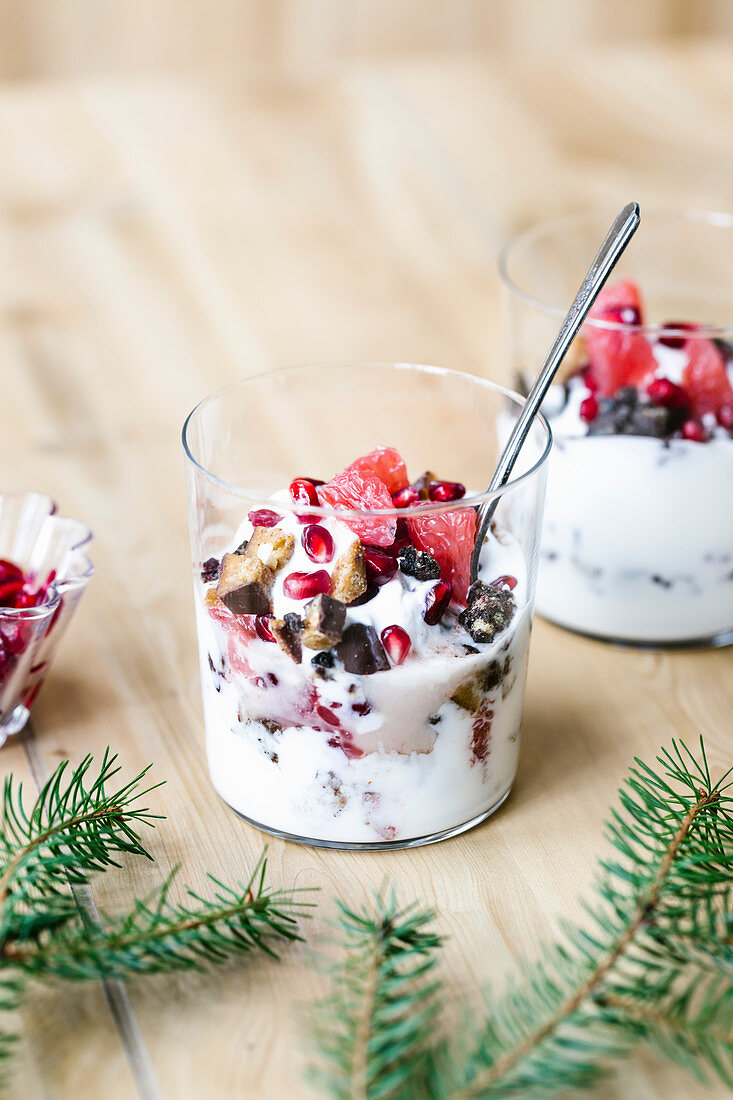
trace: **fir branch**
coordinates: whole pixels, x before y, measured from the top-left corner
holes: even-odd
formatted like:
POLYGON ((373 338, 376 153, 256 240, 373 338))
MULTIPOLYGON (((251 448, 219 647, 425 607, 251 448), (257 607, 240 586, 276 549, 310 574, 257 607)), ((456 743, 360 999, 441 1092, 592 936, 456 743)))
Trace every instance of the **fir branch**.
MULTIPOLYGON (((297 920, 308 906, 290 893, 270 889, 265 883, 266 862, 263 854, 247 882, 228 886, 209 875, 214 891, 209 899, 189 889, 183 902, 170 899, 175 872, 148 898, 135 900, 128 914, 118 917, 103 915, 98 923, 88 921, 77 906, 73 888, 86 883, 88 874, 119 866, 117 855, 149 856, 140 839, 139 829, 160 819, 141 802, 155 787, 141 786, 148 769, 126 783, 116 779, 120 770, 108 749, 97 771, 90 755, 74 770, 64 761, 46 783, 29 811, 25 808, 22 785, 16 785, 11 774, 5 781, 0 812, 0 1010, 12 1012, 20 1006, 28 978, 89 980, 201 968, 256 949, 275 957, 275 946, 298 939, 297 920)), ((0 1064, 13 1052, 14 1035, 0 1027, 0 1064)))
POLYGON ((394 894, 375 894, 373 915, 366 908, 358 912, 338 902, 341 914, 336 926, 346 957, 329 969, 334 987, 330 995, 317 1006, 309 1027, 326 1064, 312 1074, 338 1100, 407 1100, 427 1077, 429 1066, 427 1057, 437 1013, 439 982, 428 980, 442 939, 430 929, 434 914, 411 907, 399 910, 394 894))
POLYGON ((36 944, 10 944, 5 954, 6 963, 35 978, 56 977, 68 980, 86 980, 104 977, 123 977, 191 969, 203 970, 207 964, 219 964, 257 948, 276 958, 275 943, 302 939, 297 930, 297 918, 308 905, 294 900, 292 893, 271 890, 265 886, 266 859, 264 853, 247 883, 232 888, 209 876, 216 889, 210 899, 187 889, 188 904, 171 902, 169 896, 176 872, 151 897, 136 900, 130 913, 120 918, 103 916, 98 928, 72 924, 60 929, 53 937, 36 944))
MULTIPOLYGON (((636 760, 620 793, 621 809, 612 813, 607 832, 615 853, 602 861, 596 900, 586 907, 589 925, 565 925, 563 938, 546 948, 540 961, 523 965, 523 978, 510 984, 502 997, 487 997, 487 1015, 469 1044, 432 1042, 421 1063, 432 1071, 409 1079, 410 1048, 394 1041, 390 1048, 391 1066, 409 1066, 402 1078, 414 1100, 436 1096, 450 1100, 484 1100, 493 1097, 544 1095, 590 1086, 637 1043, 644 1041, 700 1078, 733 1083, 733 1001, 731 932, 733 928, 733 803, 730 772, 713 782, 702 743, 700 761, 677 743, 658 757, 658 771, 636 760)), ((349 1046, 321 1046, 332 1064, 331 1095, 372 1098, 382 1094, 370 1090, 370 1072, 380 1065, 373 1059, 384 1034, 380 1019, 372 1017, 365 1068, 353 1059, 349 1046), (358 1090, 350 1093, 345 1081, 358 1090)), ((412 1012, 418 1013, 430 1003, 416 984, 401 991, 412 1012)), ((354 998, 341 1006, 350 1018, 341 1021, 342 1033, 357 1034, 360 1018, 354 998)), ((375 970, 370 997, 376 1001, 382 994, 381 975, 375 970)), ((366 915, 362 920, 362 948, 367 951, 372 941, 366 915)))
POLYGON ((25 809, 22 784, 15 786, 12 775, 5 780, 0 818, 0 952, 9 936, 15 939, 33 939, 45 929, 57 927, 74 916, 76 907, 67 887, 84 883, 89 873, 120 865, 114 857, 121 853, 149 857, 135 828, 141 825, 152 826, 157 817, 139 802, 156 787, 139 787, 149 768, 128 782, 109 790, 109 785, 119 772, 115 756, 106 751, 97 775, 92 776, 93 758, 88 755, 72 773, 68 760, 61 763, 39 793, 29 814, 25 809))

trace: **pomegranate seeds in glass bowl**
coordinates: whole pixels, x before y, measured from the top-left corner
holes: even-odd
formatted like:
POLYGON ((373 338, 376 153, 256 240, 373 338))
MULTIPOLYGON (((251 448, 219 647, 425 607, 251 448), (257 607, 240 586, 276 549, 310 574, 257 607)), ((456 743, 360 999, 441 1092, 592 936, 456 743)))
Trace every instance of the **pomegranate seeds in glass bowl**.
POLYGON ((323 846, 365 850, 429 843, 461 831, 487 818, 508 795, 517 764, 538 535, 549 434, 543 421, 534 422, 521 473, 502 490, 493 526, 482 545, 479 583, 470 587, 470 562, 476 535, 476 506, 496 456, 498 414, 521 407, 521 399, 479 378, 404 364, 365 364, 334 368, 296 368, 246 380, 202 401, 184 426, 207 752, 212 782, 225 801, 249 823, 286 839, 323 846))
POLYGON ((34 493, 0 493, 0 745, 9 735, 21 731, 28 720, 31 707, 47 676, 58 645, 94 570, 85 552, 92 537, 90 529, 80 522, 57 515, 55 503, 45 495, 34 493))

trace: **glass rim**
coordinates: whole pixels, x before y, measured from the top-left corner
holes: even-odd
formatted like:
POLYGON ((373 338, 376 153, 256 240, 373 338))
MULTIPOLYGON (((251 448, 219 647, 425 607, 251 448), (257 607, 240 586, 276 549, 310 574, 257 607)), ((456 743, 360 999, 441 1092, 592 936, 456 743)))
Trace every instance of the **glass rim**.
MULTIPOLYGON (((550 316, 560 319, 565 316, 567 308, 555 306, 534 296, 520 286, 509 272, 510 258, 517 247, 530 243, 547 234, 559 234, 583 223, 605 217, 605 211, 598 209, 559 216, 536 223, 510 237, 501 248, 498 259, 499 275, 506 288, 527 305, 550 316)), ((664 335, 668 337, 684 339, 707 339, 733 337, 733 324, 718 325, 712 324, 697 325, 694 330, 663 323, 653 324, 636 324, 588 318, 583 324, 601 329, 654 336, 664 335)), ((642 210, 642 232, 645 221, 676 221, 680 223, 698 223, 721 229, 733 229, 733 213, 692 208, 656 208, 647 212, 642 210)))
MULTIPOLYGON (((253 504, 270 504, 287 513, 305 513, 321 517, 376 517, 403 518, 412 510, 408 508, 351 509, 309 505, 287 501, 273 501, 220 478, 195 458, 189 444, 190 428, 195 417, 208 405, 221 398, 230 391, 256 382, 316 370, 339 370, 345 368, 362 368, 413 371, 417 373, 445 376, 469 381, 480 387, 505 396, 522 408, 526 399, 519 394, 495 382, 470 373, 432 365, 401 361, 359 360, 348 360, 299 364, 261 372, 235 381, 208 394, 193 408, 184 421, 181 437, 185 457, 191 465, 215 485, 253 504)), ((511 478, 498 490, 475 493, 451 502, 421 502, 419 509, 420 514, 444 513, 478 506, 487 501, 497 500, 537 475, 548 459, 553 439, 551 428, 543 413, 537 412, 534 423, 539 423, 545 435, 545 444, 540 455, 531 467, 518 476, 511 478)), ((488 482, 493 470, 489 470, 486 477, 488 482)))

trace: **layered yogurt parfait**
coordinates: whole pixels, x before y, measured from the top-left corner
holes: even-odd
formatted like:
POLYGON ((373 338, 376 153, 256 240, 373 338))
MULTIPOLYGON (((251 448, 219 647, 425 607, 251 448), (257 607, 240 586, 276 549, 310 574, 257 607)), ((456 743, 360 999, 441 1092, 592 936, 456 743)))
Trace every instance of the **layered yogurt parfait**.
MULTIPOLYGON (((694 237, 700 234, 699 249, 710 248, 699 223, 687 224, 690 240, 677 259, 662 252, 658 235, 661 227, 652 219, 651 230, 644 223, 637 239, 650 232, 660 248, 658 256, 634 256, 638 271, 647 272, 648 283, 622 277, 601 291, 558 384, 551 388, 543 408, 551 424, 555 442, 550 467, 538 593, 538 611, 559 624, 599 638, 646 645, 725 644, 733 639, 733 346, 729 330, 704 323, 703 305, 692 300, 687 313, 681 296, 665 293, 655 263, 667 263, 670 285, 694 286, 694 237), (652 316, 649 300, 676 312, 652 316), (687 280, 678 272, 679 261, 689 263, 687 280)), ((529 372, 523 363, 539 313, 538 303, 517 305, 517 287, 513 286, 514 366, 525 377, 529 372)), ((507 265, 514 276, 510 250, 507 265)))
POLYGON ((497 518, 483 544, 478 581, 471 585, 469 572, 476 527, 475 499, 462 484, 426 470, 411 479, 401 454, 392 446, 377 446, 323 481, 309 468, 257 506, 242 509, 240 522, 217 554, 196 560, 196 606, 209 766, 215 788, 233 809, 260 828, 296 839, 339 846, 395 846, 438 839, 480 821, 506 798, 516 773, 532 609, 533 567, 521 538, 497 518))

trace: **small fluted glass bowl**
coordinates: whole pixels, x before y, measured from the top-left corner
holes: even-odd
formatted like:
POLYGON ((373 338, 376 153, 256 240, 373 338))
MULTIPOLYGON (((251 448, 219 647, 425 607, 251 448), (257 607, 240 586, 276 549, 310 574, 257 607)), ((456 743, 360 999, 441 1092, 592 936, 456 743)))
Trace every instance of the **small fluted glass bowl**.
POLYGON ((56 650, 74 611, 95 570, 85 551, 92 538, 92 531, 81 522, 56 515, 56 504, 47 496, 36 493, 0 493, 0 560, 12 563, 24 572, 26 583, 43 595, 36 605, 22 608, 0 607, 0 746, 9 734, 18 733, 27 723, 31 707, 47 675, 56 650))

